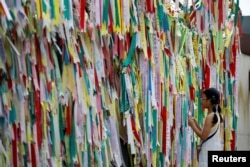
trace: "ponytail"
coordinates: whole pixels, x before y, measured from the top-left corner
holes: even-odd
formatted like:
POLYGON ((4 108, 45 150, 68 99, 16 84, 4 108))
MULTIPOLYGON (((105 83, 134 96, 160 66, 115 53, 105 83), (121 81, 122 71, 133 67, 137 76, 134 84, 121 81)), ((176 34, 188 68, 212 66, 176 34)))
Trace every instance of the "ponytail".
POLYGON ((223 122, 223 119, 221 115, 221 109, 220 105, 213 105, 212 111, 213 109, 214 114, 213 118, 212 123, 215 124, 218 122, 218 117, 216 116, 216 112, 218 112, 220 119, 220 123, 223 122))

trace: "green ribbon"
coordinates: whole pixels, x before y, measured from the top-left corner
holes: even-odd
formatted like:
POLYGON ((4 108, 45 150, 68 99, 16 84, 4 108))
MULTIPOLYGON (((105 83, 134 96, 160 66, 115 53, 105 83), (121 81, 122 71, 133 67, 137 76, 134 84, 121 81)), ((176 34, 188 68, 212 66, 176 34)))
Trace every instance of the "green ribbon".
MULTIPOLYGON (((134 69, 132 67, 131 74, 131 80, 133 87, 136 85, 136 79, 134 69)), ((134 97, 135 95, 135 90, 134 92, 134 97)), ((134 89, 133 88, 133 90, 134 90, 134 89)))
POLYGON ((136 17, 133 9, 131 7, 130 10, 130 14, 131 20, 133 24, 133 25, 137 25, 136 17))
POLYGON ((92 166, 91 161, 91 146, 87 141, 87 147, 88 151, 87 149, 88 163, 88 167, 91 167, 92 166))
POLYGON ((27 57, 26 55, 27 69, 27 75, 28 77, 32 77, 32 72, 31 63, 31 59, 29 54, 27 57))
POLYGON ((157 114, 158 116, 158 111, 155 109, 154 108, 152 112, 153 118, 153 125, 152 140, 152 149, 153 153, 157 152, 157 138, 158 124, 158 119, 157 114))
MULTIPOLYGON (((108 158, 105 151, 107 149, 105 145, 105 142, 107 141, 103 140, 102 139, 101 146, 101 151, 102 149, 101 154, 102 155, 101 158, 103 162, 103 166, 105 167, 107 163, 108 159, 108 158)), ((100 163, 100 160, 99 161, 100 163)))
MULTIPOLYGON (((101 164, 100 164, 100 160, 98 155, 99 154, 99 151, 96 150, 94 150, 94 160, 95 160, 95 162, 97 162, 97 165, 96 166, 101 166, 101 164)), ((94 166, 95 166, 95 165, 94 166)))
POLYGON ((18 67, 18 65, 14 63, 16 62, 17 62, 17 61, 13 55, 14 54, 13 51, 14 53, 13 49, 10 49, 11 64, 10 71, 10 76, 13 81, 17 76, 16 68, 14 67, 18 67))
POLYGON ((11 104, 11 109, 9 113, 9 120, 11 124, 15 123, 16 119, 16 114, 15 105, 11 104))
MULTIPOLYGON (((77 152, 76 143, 75 139, 76 141, 75 126, 75 121, 77 120, 74 120, 74 116, 72 114, 71 128, 71 132, 69 137, 70 153, 71 166, 74 166, 74 158, 76 158, 77 152)), ((76 105, 75 103, 74 105, 76 105)))
POLYGON ((8 91, 8 87, 6 79, 7 81, 7 74, 4 72, 1 79, 3 80, 2 83, 1 85, 0 83, 0 95, 4 94, 2 93, 7 93, 8 91))
POLYGON ((158 3, 160 2, 157 2, 157 11, 159 23, 161 29, 163 29, 164 15, 163 6, 158 3))
POLYGON ((65 19, 70 20, 70 0, 64 0, 64 9, 65 7, 64 11, 64 15, 65 19))
POLYGON ((164 70, 165 78, 168 78, 169 72, 169 57, 165 54, 167 53, 163 52, 163 56, 164 66, 165 67, 164 70))
POLYGON ((56 156, 55 143, 59 141, 55 141, 55 135, 54 120, 54 114, 53 116, 52 111, 50 115, 51 119, 51 135, 52 149, 52 153, 54 157, 56 156))
POLYGON ((131 44, 130 47, 127 58, 122 62, 123 67, 128 66, 130 63, 131 65, 132 59, 132 57, 134 53, 136 46, 136 33, 133 33, 132 38, 131 44))
POLYGON ((233 118, 233 125, 232 126, 233 130, 237 130, 238 118, 234 113, 233 118))
POLYGON ((31 125, 34 125, 36 121, 36 116, 35 109, 34 100, 35 100, 33 87, 32 87, 29 93, 29 97, 28 95, 29 101, 29 109, 31 120, 31 125))
POLYGON ((188 81, 188 85, 186 86, 192 86, 192 79, 191 74, 192 76, 191 71, 188 71, 187 74, 188 81))
POLYGON ((61 103, 59 103, 59 108, 58 106, 59 112, 59 123, 60 121, 59 126, 60 137, 61 141, 64 141, 64 138, 65 134, 64 133, 65 125, 63 113, 63 107, 61 103))
POLYGON ((127 93, 126 88, 126 86, 125 77, 123 73, 120 78, 121 82, 120 81, 121 86, 121 90, 120 105, 120 112, 122 112, 122 113, 128 110, 129 108, 129 102, 127 93))
POLYGON ((104 0, 103 5, 104 3, 103 8, 103 23, 106 23, 101 25, 104 26, 104 24, 107 28, 108 24, 108 15, 109 11, 108 13, 109 0, 104 0))
POLYGON ((166 84, 164 84, 164 99, 163 106, 168 106, 168 101, 169 93, 168 95, 167 89, 168 89, 166 84))
MULTIPOLYGON (((232 78, 228 77, 227 78, 228 82, 227 80, 228 86, 228 95, 232 96, 233 94, 233 93, 232 89, 233 91, 232 86, 231 79, 232 78)), ((227 75, 227 74, 226 73, 226 75, 227 75)))
POLYGON ((65 48, 64 53, 64 62, 67 66, 70 62, 70 56, 67 45, 65 45, 65 46, 64 50, 65 48))
POLYGON ((160 154, 159 152, 160 162, 160 166, 165 166, 165 155, 161 152, 160 154))
POLYGON ((239 7, 239 0, 237 0, 235 6, 235 13, 234 22, 234 26, 236 26, 238 22, 238 15, 239 11, 238 13, 239 7))
POLYGON ((187 41, 186 38, 188 34, 187 32, 188 32, 187 28, 185 27, 181 24, 180 23, 180 28, 179 26, 181 33, 180 44, 179 45, 178 54, 181 55, 182 54, 185 42, 187 41))
POLYGON ((120 21, 119 19, 120 15, 119 17, 119 12, 118 9, 119 11, 118 5, 119 5, 117 0, 115 0, 115 25, 116 27, 120 27, 120 21))
POLYGON ((157 4, 157 10, 158 8, 157 12, 159 21, 160 28, 164 30, 165 32, 169 31, 169 25, 168 16, 165 12, 164 14, 164 9, 162 4, 159 4, 159 1, 157 4))
POLYGON ((23 143, 24 152, 25 152, 23 156, 24 164, 25 167, 28 167, 28 155, 27 157, 28 153, 28 145, 25 143, 23 143))
MULTIPOLYGON (((198 124, 201 125, 203 121, 204 115, 204 113, 202 109, 201 100, 202 99, 198 98, 198 124)), ((197 91, 196 92, 196 97, 199 97, 201 93, 201 91, 199 90, 197 91)))
POLYGON ((42 0, 42 11, 45 13, 47 13, 47 8, 45 0, 42 0))
POLYGON ((183 103, 182 116, 182 124, 183 126, 187 126, 187 119, 185 119, 189 116, 187 115, 188 113, 188 105, 186 100, 185 99, 183 103))
POLYGON ((50 2, 50 15, 51 13, 50 18, 53 19, 55 18, 55 11, 54 4, 54 0, 50 0, 49 4, 50 2))
POLYGON ((84 51, 82 46, 80 44, 79 47, 80 45, 80 50, 78 55, 80 63, 81 68, 84 69, 84 63, 83 59, 84 51))

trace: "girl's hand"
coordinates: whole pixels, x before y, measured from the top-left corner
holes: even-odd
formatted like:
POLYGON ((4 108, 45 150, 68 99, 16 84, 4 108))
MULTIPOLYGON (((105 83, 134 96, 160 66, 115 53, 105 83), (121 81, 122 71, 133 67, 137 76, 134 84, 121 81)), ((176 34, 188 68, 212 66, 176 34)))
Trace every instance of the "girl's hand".
POLYGON ((192 118, 195 124, 198 125, 198 124, 195 118, 192 118))
POLYGON ((191 117, 189 117, 188 120, 188 125, 192 127, 194 126, 195 122, 195 120, 191 117))

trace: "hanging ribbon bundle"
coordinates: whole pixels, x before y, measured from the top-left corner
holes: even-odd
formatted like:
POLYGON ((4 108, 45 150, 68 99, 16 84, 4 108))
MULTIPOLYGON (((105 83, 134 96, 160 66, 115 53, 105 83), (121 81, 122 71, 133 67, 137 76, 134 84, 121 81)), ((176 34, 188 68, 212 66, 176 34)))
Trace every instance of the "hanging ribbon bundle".
POLYGON ((215 1, 210 0, 200 1, 195 1, 191 4, 180 4, 177 0, 174 6, 170 0, 161 1, 147 0, 90 0, 35 0, 21 2, 12 0, 6 1, 0 0, 1 21, 0 36, 0 160, 2 166, 50 166, 54 167, 69 166, 127 166, 162 166, 173 165, 184 166, 197 165, 195 148, 198 141, 198 137, 192 134, 187 124, 187 115, 192 114, 202 125, 204 117, 199 96, 202 90, 208 87, 216 87, 224 97, 221 102, 226 125, 224 142, 225 150, 233 150, 235 146, 230 143, 235 139, 236 122, 237 118, 235 93, 236 85, 236 71, 237 57, 239 53, 238 2, 234 5, 228 4, 227 0, 215 1), (215 5, 220 10, 214 11, 215 5), (229 10, 231 6, 236 9, 229 10))

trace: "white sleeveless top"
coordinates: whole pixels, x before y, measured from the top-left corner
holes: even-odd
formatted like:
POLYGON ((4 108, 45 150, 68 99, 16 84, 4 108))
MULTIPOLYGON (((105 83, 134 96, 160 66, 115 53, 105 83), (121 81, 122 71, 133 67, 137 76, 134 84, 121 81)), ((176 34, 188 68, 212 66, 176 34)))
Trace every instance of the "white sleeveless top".
POLYGON ((208 165, 208 151, 218 151, 223 150, 222 144, 221 144, 220 127, 220 117, 218 113, 216 113, 218 120, 218 121, 215 126, 213 126, 209 134, 210 137, 216 130, 218 126, 218 129, 215 135, 203 143, 199 154, 199 167, 207 167, 208 165))

